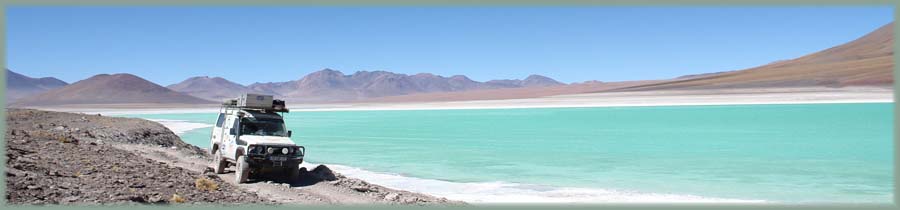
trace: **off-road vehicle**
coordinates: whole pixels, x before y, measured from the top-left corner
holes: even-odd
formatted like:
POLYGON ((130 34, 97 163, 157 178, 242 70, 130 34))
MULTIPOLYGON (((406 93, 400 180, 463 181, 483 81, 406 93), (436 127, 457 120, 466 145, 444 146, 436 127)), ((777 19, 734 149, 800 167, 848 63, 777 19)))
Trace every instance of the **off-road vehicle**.
POLYGON ((210 152, 214 157, 215 173, 220 174, 224 173, 226 168, 235 165, 235 182, 244 183, 252 176, 260 175, 264 173, 282 173, 291 180, 297 179, 299 171, 299 164, 302 163, 306 148, 297 145, 290 139, 292 132, 286 129, 282 113, 289 112, 283 100, 274 100, 272 95, 244 94, 237 98, 225 100, 220 109, 216 123, 211 134, 210 152))

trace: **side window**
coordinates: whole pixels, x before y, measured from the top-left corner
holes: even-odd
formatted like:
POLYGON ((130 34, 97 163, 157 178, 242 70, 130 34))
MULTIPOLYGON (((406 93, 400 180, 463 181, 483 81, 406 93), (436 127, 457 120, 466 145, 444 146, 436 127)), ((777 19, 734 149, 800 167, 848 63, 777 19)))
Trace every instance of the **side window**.
POLYGON ((224 119, 224 115, 223 113, 219 113, 218 118, 216 122, 216 127, 221 128, 223 125, 224 121, 225 117, 224 119))

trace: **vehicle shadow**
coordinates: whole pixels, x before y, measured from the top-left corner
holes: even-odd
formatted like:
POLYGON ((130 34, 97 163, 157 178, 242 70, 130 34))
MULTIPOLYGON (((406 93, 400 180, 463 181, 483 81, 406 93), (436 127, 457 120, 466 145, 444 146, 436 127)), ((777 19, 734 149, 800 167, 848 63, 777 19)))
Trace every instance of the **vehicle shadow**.
POLYGON ((312 170, 308 170, 304 167, 299 168, 299 176, 295 179, 291 179, 282 173, 268 173, 255 175, 251 176, 247 183, 271 182, 277 184, 288 184, 292 187, 302 187, 314 185, 320 182, 338 180, 338 176, 325 165, 320 165, 312 170))

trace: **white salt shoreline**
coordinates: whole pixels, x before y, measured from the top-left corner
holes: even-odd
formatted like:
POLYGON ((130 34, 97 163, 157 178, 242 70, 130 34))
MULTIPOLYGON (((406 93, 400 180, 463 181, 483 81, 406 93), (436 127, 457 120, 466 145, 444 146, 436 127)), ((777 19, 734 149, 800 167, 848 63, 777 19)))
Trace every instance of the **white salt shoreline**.
MULTIPOLYGON (((677 92, 602 93, 567 95, 522 99, 488 100, 437 102, 373 103, 302 104, 294 104, 290 106, 292 112, 341 111, 377 111, 400 110, 446 110, 469 109, 511 109, 534 108, 575 108, 598 107, 629 107, 737 105, 813 104, 858 103, 894 103, 893 90, 881 88, 870 88, 864 89, 858 88, 849 90, 835 91, 781 92, 776 91, 768 92, 751 92, 743 91, 707 93, 677 92)), ((219 109, 214 107, 200 108, 193 107, 187 108, 155 108, 151 105, 146 105, 145 108, 85 108, 63 107, 36 107, 40 109, 53 111, 76 112, 94 114, 98 113, 108 115, 145 114, 208 113, 216 113, 219 109)))
POLYGON ((180 136, 184 133, 192 130, 210 127, 214 124, 199 123, 191 122, 183 120, 158 119, 145 119, 150 120, 161 124, 166 127, 174 133, 180 136))

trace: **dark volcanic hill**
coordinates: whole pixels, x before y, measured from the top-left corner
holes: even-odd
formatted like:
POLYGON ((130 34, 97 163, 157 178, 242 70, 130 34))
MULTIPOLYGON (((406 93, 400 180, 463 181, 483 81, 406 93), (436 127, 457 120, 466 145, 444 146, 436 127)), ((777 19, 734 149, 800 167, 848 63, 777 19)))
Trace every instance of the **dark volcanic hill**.
POLYGON ((254 90, 242 85, 230 81, 220 77, 198 76, 200 77, 192 77, 179 83, 167 86, 168 88, 178 92, 185 93, 203 99, 215 101, 221 101, 225 99, 234 98, 245 93, 259 93, 277 95, 277 93, 270 91, 262 91, 254 90))
POLYGON ((736 88, 761 88, 811 86, 841 87, 848 86, 890 86, 893 82, 893 68, 894 64, 893 55, 893 21, 870 33, 850 42, 814 53, 794 59, 775 62, 749 69, 727 72, 699 77, 690 77, 686 79, 628 88, 623 90, 693 89, 736 88))
POLYGON ((171 90, 131 74, 100 74, 77 82, 58 89, 51 90, 38 95, 22 98, 12 105, 17 106, 39 106, 54 105, 77 104, 130 104, 141 103, 164 104, 195 104, 214 103, 211 101, 205 100, 171 90))
POLYGON ((53 77, 33 78, 17 73, 7 69, 6 72, 6 100, 8 104, 20 98, 38 94, 67 85, 69 84, 53 77))
POLYGON ((480 82, 474 81, 465 76, 459 75, 448 77, 425 73, 412 75, 400 74, 384 71, 360 71, 350 75, 346 75, 339 71, 326 69, 311 73, 298 80, 284 82, 266 83, 254 83, 248 87, 254 91, 276 93, 294 101, 307 102, 326 102, 351 101, 379 97, 426 93, 453 92, 474 90, 523 87, 551 86, 563 84, 544 76, 534 75, 530 76, 524 80, 502 80, 510 82, 480 82))

